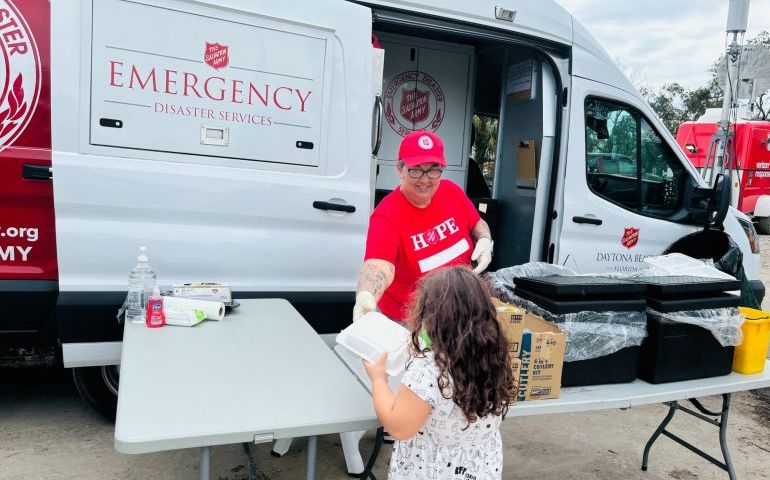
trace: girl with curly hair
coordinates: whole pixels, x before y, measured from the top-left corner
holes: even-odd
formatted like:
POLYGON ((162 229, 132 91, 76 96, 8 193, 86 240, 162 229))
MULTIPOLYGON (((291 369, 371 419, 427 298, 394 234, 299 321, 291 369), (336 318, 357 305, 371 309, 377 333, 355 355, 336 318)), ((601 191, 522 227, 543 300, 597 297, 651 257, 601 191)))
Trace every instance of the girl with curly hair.
POLYGON ((514 385, 506 340, 497 320, 487 287, 479 277, 466 267, 452 267, 435 271, 422 279, 408 320, 411 331, 410 359, 398 390, 395 394, 388 388, 384 354, 374 363, 365 362, 366 370, 372 380, 372 394, 376 412, 386 431, 397 440, 390 463, 389 479, 427 480, 432 479, 500 479, 502 475, 502 446, 499 427, 507 411, 514 385))

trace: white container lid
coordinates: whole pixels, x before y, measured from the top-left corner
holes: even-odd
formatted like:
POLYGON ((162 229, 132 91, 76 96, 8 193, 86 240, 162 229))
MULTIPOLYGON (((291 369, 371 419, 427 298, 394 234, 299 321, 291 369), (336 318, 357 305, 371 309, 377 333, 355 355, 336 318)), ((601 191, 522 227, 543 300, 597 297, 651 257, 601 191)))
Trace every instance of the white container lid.
POLYGON ((383 352, 388 352, 388 358, 386 368, 388 375, 395 376, 403 372, 408 356, 408 345, 410 338, 410 332, 405 326, 392 320, 378 312, 371 312, 366 314, 359 320, 340 332, 336 338, 336 342, 360 357, 370 362, 375 362, 383 352))

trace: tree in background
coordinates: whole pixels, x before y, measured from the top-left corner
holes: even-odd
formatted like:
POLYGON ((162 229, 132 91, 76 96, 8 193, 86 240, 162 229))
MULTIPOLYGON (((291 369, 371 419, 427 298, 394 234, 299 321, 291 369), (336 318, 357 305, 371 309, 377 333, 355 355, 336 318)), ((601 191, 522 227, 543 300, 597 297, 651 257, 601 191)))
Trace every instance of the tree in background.
MULTIPOLYGON (((740 81, 738 87, 738 98, 742 106, 753 106, 750 118, 754 120, 770 120, 770 32, 763 31, 755 37, 747 40, 743 48, 743 52, 740 64, 740 81)), ((726 68, 724 54, 715 63, 711 70, 712 76, 711 81, 717 83, 721 95, 722 90, 721 86, 725 84, 726 78, 726 68)))
MULTIPOLYGON (((637 89, 653 108, 673 136, 681 122, 696 120, 704 114, 707 108, 718 108, 722 106, 724 78, 726 74, 724 54, 714 62, 710 70, 711 76, 706 85, 692 89, 675 82, 664 85, 657 91, 647 87, 642 75, 637 69, 631 71, 621 66, 637 89)), ((763 31, 756 36, 746 41, 747 52, 752 52, 742 58, 742 79, 749 75, 757 78, 755 81, 760 88, 755 88, 753 120, 770 120, 770 88, 765 88, 765 81, 770 82, 770 32, 763 31)), ((744 85, 739 96, 747 98, 752 91, 745 92, 748 85, 744 85)))
POLYGON ((676 82, 663 85, 659 91, 655 92, 645 87, 640 92, 656 112, 672 135, 676 133, 677 128, 682 122, 696 120, 705 113, 707 108, 719 107, 721 103, 721 88, 718 92, 713 85, 690 89, 685 87, 676 82))
POLYGON ((493 181, 496 156, 498 125, 498 119, 493 117, 479 114, 474 114, 472 119, 473 131, 473 138, 471 156, 480 166, 484 177, 488 185, 491 186, 493 181))
POLYGON ((770 32, 764 30, 756 37, 746 42, 750 45, 754 46, 754 53, 750 58, 751 63, 749 65, 751 71, 754 75, 755 87, 754 92, 757 96, 753 99, 755 108, 752 119, 759 120, 770 120, 770 32))

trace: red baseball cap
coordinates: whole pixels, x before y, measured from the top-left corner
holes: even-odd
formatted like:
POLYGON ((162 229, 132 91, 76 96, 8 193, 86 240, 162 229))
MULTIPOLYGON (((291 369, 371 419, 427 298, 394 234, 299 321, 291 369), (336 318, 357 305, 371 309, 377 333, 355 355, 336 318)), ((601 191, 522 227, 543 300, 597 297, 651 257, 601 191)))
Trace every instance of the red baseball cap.
POLYGON ((443 166, 447 166, 444 154, 444 147, 443 142, 437 134, 429 131, 418 130, 408 133, 402 140, 399 148, 398 159, 404 162, 407 167, 411 168, 417 165, 428 163, 437 163, 443 166))

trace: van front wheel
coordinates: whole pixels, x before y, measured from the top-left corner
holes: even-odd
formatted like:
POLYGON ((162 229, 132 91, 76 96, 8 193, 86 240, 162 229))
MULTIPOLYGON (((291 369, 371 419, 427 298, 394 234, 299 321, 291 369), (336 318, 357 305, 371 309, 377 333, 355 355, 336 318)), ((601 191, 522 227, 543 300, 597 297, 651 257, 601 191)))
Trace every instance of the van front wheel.
POLYGON ((757 217, 757 231, 761 234, 770 234, 770 217, 757 217))
POLYGON ((107 419, 111 421, 115 421, 118 394, 119 372, 119 365, 108 365, 95 367, 73 368, 73 377, 75 385, 80 396, 88 405, 107 419))

